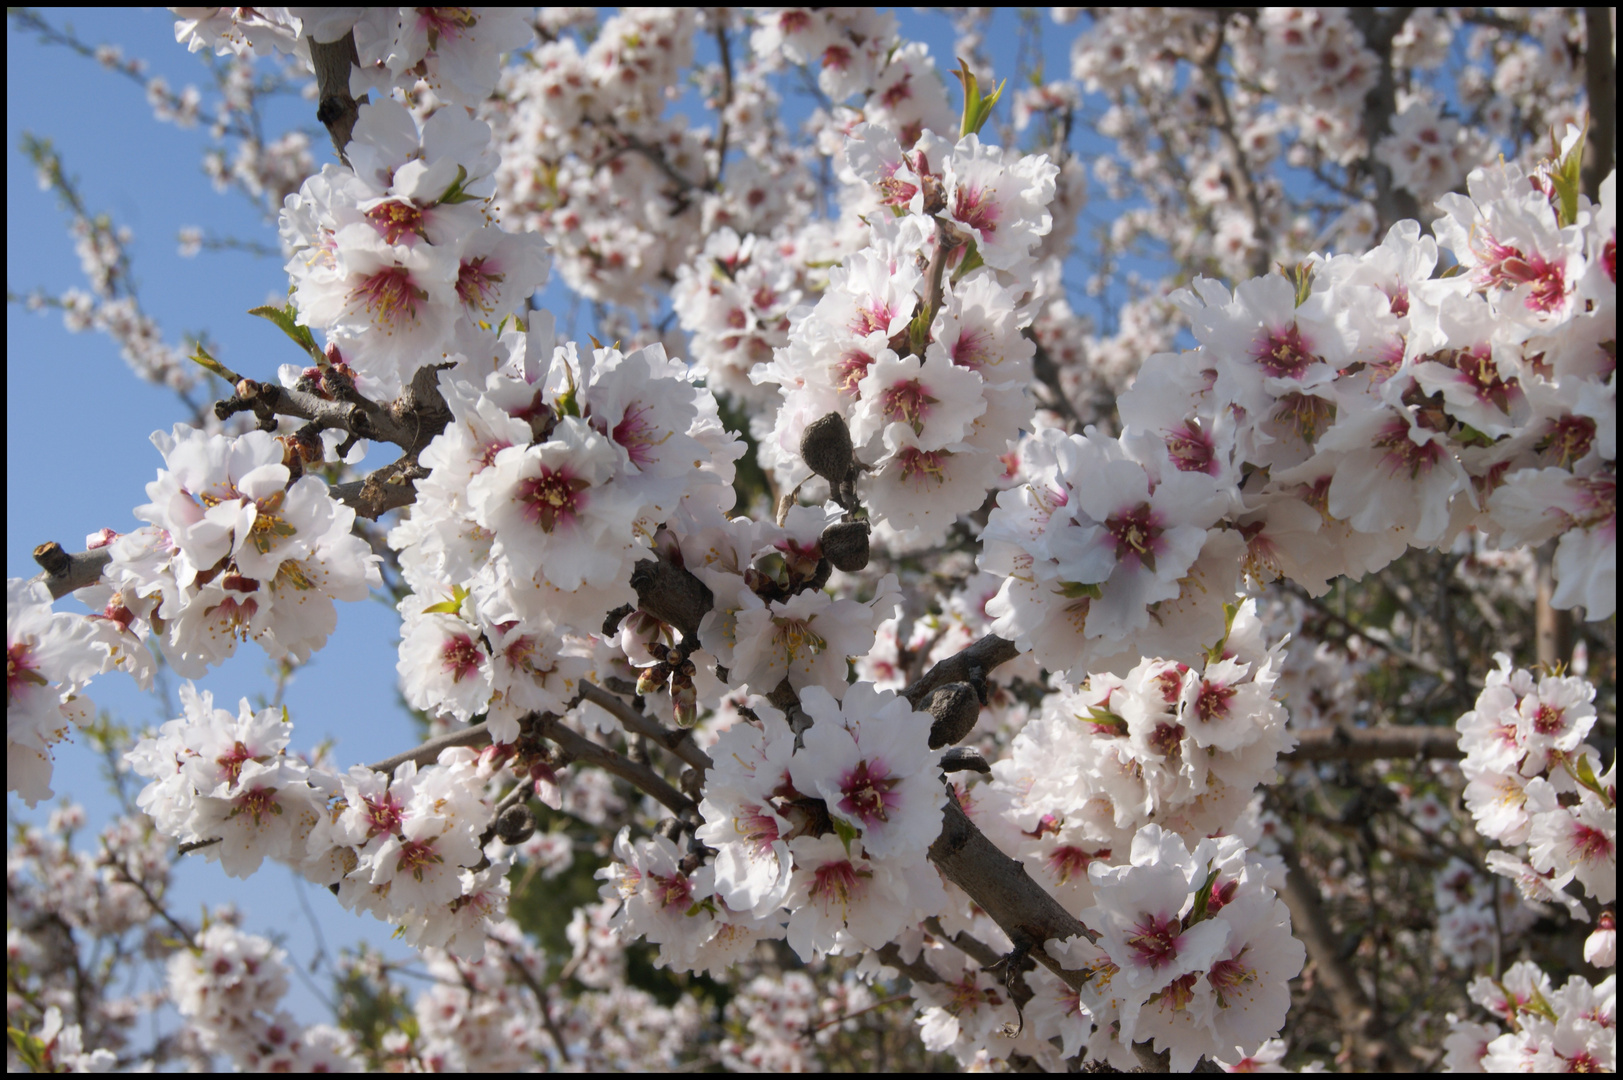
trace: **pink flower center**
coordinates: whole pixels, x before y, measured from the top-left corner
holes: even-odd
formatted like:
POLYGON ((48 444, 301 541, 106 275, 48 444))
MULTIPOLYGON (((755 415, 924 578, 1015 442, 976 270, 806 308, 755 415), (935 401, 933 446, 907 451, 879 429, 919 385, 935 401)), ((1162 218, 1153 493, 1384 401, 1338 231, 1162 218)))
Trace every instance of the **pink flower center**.
POLYGON ((651 873, 648 876, 656 902, 666 910, 674 909, 685 912, 690 906, 693 886, 691 881, 685 874, 677 873, 667 876, 651 873))
POLYGON ((1301 379, 1312 365, 1323 362, 1321 358, 1312 352, 1311 343, 1304 339, 1297 325, 1293 323, 1286 328, 1271 331, 1259 338, 1253 347, 1252 357, 1268 375, 1280 378, 1301 379))
POLYGON ((879 299, 875 298, 865 306, 858 309, 850 327, 854 333, 864 336, 878 331, 888 333, 890 324, 896 313, 894 306, 879 299))
POLYGON ((1181 695, 1184 674, 1188 671, 1189 666, 1179 663, 1164 670, 1154 678, 1155 684, 1159 687, 1163 701, 1169 704, 1176 702, 1181 695))
POLYGON ((1540 452, 1551 454, 1555 463, 1563 467, 1569 467, 1588 453, 1593 443, 1596 431, 1596 422, 1588 417, 1569 415, 1558 418, 1551 425, 1549 431, 1536 447, 1540 452))
POLYGON ((773 843, 780 839, 776 820, 762 808, 758 806, 746 806, 743 815, 736 823, 752 848, 761 855, 770 852, 773 843))
POLYGON ((1238 692, 1236 688, 1203 680, 1196 702, 1197 713, 1202 721, 1209 722, 1215 719, 1222 719, 1228 716, 1230 703, 1238 692))
POLYGON ((943 480, 942 460, 951 455, 946 451, 923 451, 915 447, 906 447, 897 456, 901 470, 901 477, 904 482, 917 482, 925 480, 932 480, 939 484, 943 480))
POLYGON ((1165 546, 1159 541, 1164 531, 1159 524, 1159 519, 1146 502, 1139 504, 1132 509, 1109 517, 1105 523, 1107 530, 1115 539, 1115 554, 1117 561, 1130 567, 1141 564, 1153 573, 1155 569, 1155 558, 1158 548, 1165 546))
POLYGON ((931 397, 917 379, 901 382, 884 390, 881 395, 880 408, 882 414, 891 420, 905 422, 912 426, 916 434, 920 434, 930 405, 938 403, 938 399, 931 397))
POLYGON ((586 502, 581 492, 591 485, 585 480, 571 477, 566 467, 555 471, 542 467, 541 476, 523 481, 520 485, 518 500, 524 504, 527 519, 539 525, 544 532, 550 533, 560 521, 571 522, 586 502))
POLYGON ((1208 978, 1221 1006, 1227 1006, 1227 997, 1232 996, 1247 982, 1255 982, 1258 977, 1257 972, 1237 958, 1219 960, 1208 972, 1208 978))
POLYGON ((1615 842, 1603 831, 1577 821, 1573 821, 1567 845, 1569 853, 1576 861, 1595 865, 1607 860, 1615 860, 1615 842))
POLYGON ((1543 735, 1552 735, 1561 732, 1564 727, 1564 710, 1547 704, 1541 704, 1536 711, 1533 726, 1536 733, 1543 735))
POLYGON ((1438 440, 1422 445, 1415 443, 1410 437, 1408 424, 1400 419, 1390 424, 1372 440, 1374 446, 1384 451, 1384 460, 1393 473, 1408 471, 1411 480, 1418 479, 1422 473, 1427 473, 1443 459, 1445 453, 1438 440))
POLYGON ((396 873, 408 873, 419 883, 423 881, 425 867, 443 863, 443 857, 435 851, 432 841, 407 841, 403 844, 398 860, 396 873))
POLYGON ((1406 285, 1399 284, 1395 286, 1389 296, 1389 305, 1391 313, 1395 316, 1400 318, 1404 317, 1409 313, 1410 307, 1409 293, 1406 285))
POLYGON ((469 8, 449 7, 426 7, 417 9, 419 26, 427 30, 431 50, 437 49, 441 39, 450 42, 457 41, 465 31, 477 23, 477 18, 469 8))
POLYGON ((499 294, 498 287, 504 279, 504 275, 486 269, 484 255, 461 264, 455 289, 459 297, 466 306, 488 313, 494 310, 499 294))
POLYGON ((354 290, 353 297, 363 302, 368 313, 385 326, 418 321, 417 305, 428 299, 428 293, 413 284, 409 271, 401 267, 393 267, 378 272, 365 280, 354 290))
POLYGON ((843 908, 847 906, 857 887, 859 874, 848 860, 822 864, 815 870, 809 892, 811 900, 826 905, 832 901, 839 904, 843 908))
POLYGON ((1532 286, 1524 302, 1527 310, 1550 313, 1563 305, 1567 292, 1563 266, 1557 262, 1551 262, 1538 253, 1526 256, 1516 247, 1499 243, 1490 237, 1485 242, 1479 274, 1489 288, 1513 289, 1525 284, 1532 286))
POLYGON ((233 785, 239 781, 243 765, 255 757, 241 741, 237 741, 226 753, 216 758, 216 764, 219 765, 223 776, 233 785))
POLYGON ((1182 933, 1181 922, 1175 917, 1162 917, 1147 913, 1143 919, 1133 927, 1134 933, 1127 938, 1127 945, 1133 950, 1137 963, 1152 969, 1163 967, 1177 958, 1179 939, 1182 933))
POLYGON ((405 235, 423 236, 422 212, 412 203, 405 200, 389 200, 367 211, 365 215, 388 244, 398 244, 405 235))
POLYGON ((1336 407, 1332 401, 1316 395, 1297 392, 1290 392, 1279 397, 1271 418, 1295 432, 1306 443, 1311 446, 1336 417, 1336 407))
POLYGON ((956 188, 952 216, 964 225, 981 233, 984 239, 990 239, 997 230, 999 207, 992 193, 984 188, 971 185, 961 185, 956 188))
POLYGON ((852 60, 852 53, 848 46, 841 44, 833 44, 826 48, 822 57, 822 64, 824 68, 842 71, 848 67, 852 60))
POLYGON ((1426 356, 1424 360, 1440 363, 1453 368, 1460 373, 1463 383, 1470 388, 1479 400, 1492 404, 1508 415, 1512 393, 1518 390, 1519 382, 1514 377, 1507 382, 1502 378, 1492 356, 1491 347, 1484 344, 1473 347, 1448 350, 1426 356))
POLYGON ((1183 726, 1170 722, 1164 722, 1157 725, 1148 737, 1147 741, 1152 751, 1163 758, 1179 757, 1184 730, 1183 726))
POLYGON ((901 795, 894 790, 900 783, 900 779, 890 775, 882 763, 864 760, 842 777, 840 808, 848 814, 861 820, 865 826, 871 827, 876 823, 888 822, 889 812, 900 804, 901 795))
POLYGON ((368 798, 364 800, 364 813, 368 828, 368 839, 381 835, 392 834, 398 830, 402 821, 402 808, 396 797, 387 792, 376 800, 368 798))
POLYGON ((1065 845, 1058 848, 1047 857, 1047 865, 1061 885, 1075 878, 1085 877, 1089 865, 1095 860, 1108 858, 1111 853, 1110 848, 1091 853, 1072 845, 1065 845))
POLYGON ((992 335, 989 329, 982 327, 975 327, 964 330, 952 347, 951 357, 954 364, 974 370, 978 370, 990 361, 992 351, 991 347, 992 335))
POLYGON ((256 826, 260 824, 264 818, 282 813, 282 809, 277 802, 277 790, 273 788, 256 788, 241 795, 234 800, 234 806, 230 816, 246 813, 252 817, 256 826))
POLYGON ((649 418, 653 410, 652 406, 639 403, 628 408, 611 434, 612 439, 626 450, 633 463, 644 469, 654 460, 653 450, 669 438, 670 432, 661 434, 649 418))
POLYGON ((906 74, 899 80, 883 91, 880 95, 881 100, 887 108, 894 110, 903 102, 913 97, 910 84, 911 80, 911 74, 906 74))
POLYGON ((25 685, 44 686, 49 682, 37 672, 37 663, 32 645, 24 642, 18 642, 8 646, 8 701, 14 701, 25 685))
POLYGON ((1217 476, 1219 469, 1215 457, 1215 446, 1211 437, 1202 431, 1198 419, 1192 419, 1165 434, 1170 460, 1179 471, 1200 472, 1213 476, 1217 476))
POLYGON ((854 395, 858 395, 858 384, 865 376, 874 359, 860 350, 852 349, 839 361, 835 365, 837 390, 854 395))
POLYGON ((442 663, 444 670, 451 672, 456 683, 478 671, 482 657, 478 648, 469 636, 459 634, 448 638, 442 648, 442 663))

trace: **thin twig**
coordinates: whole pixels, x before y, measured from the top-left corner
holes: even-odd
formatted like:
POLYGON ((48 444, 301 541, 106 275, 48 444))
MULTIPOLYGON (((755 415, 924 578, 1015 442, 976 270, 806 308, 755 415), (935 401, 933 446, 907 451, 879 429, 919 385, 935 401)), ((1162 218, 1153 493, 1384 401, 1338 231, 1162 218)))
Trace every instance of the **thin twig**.
POLYGON ((583 680, 580 684, 581 697, 609 711, 631 732, 647 737, 695 769, 705 772, 714 766, 710 757, 693 743, 691 732, 686 730, 670 731, 645 714, 629 705, 617 695, 583 680))

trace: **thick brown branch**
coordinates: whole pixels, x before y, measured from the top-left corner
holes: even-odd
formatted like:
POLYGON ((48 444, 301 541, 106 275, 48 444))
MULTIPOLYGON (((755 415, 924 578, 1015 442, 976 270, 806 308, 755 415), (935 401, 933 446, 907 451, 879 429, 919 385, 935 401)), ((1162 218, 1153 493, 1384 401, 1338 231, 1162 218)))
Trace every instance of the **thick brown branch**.
POLYGON ((1282 897, 1290 911, 1293 933, 1303 941, 1316 974, 1316 984, 1323 987, 1341 1024, 1347 1043, 1359 1057, 1364 1069, 1414 1071, 1415 1064, 1401 1043, 1384 1038, 1377 1021, 1377 1011, 1349 966, 1343 962, 1341 943, 1321 903, 1317 884, 1309 879, 1296 850, 1287 844, 1281 844, 1281 851, 1287 870, 1285 885, 1282 897))
POLYGON ((1584 13, 1586 36, 1585 77, 1590 119, 1581 174, 1583 192, 1593 201, 1598 201, 1600 184, 1615 165, 1616 130, 1616 72, 1612 46, 1616 8, 1586 7, 1584 13))
POLYGON ((1078 935, 1094 936, 1028 874, 1023 864, 1000 850, 970 820, 954 798, 948 798, 942 832, 929 849, 929 856, 945 877, 959 887, 1001 927, 1017 946, 1029 946, 1031 955, 1074 989, 1085 981, 1084 972, 1065 969, 1042 948, 1049 939, 1065 940, 1078 935))
POLYGON ((222 421, 237 412, 251 410, 262 419, 285 416, 308 420, 322 429, 340 429, 369 440, 390 442, 408 448, 417 440, 422 425, 415 422, 402 423, 392 410, 362 398, 352 401, 328 400, 315 394, 245 378, 237 384, 237 394, 215 404, 215 415, 222 421))
POLYGON ((993 635, 986 635, 958 653, 936 664, 917 681, 901 692, 917 709, 922 708, 930 693, 940 686, 954 682, 967 682, 973 685, 977 678, 984 679, 993 668, 1012 660, 1020 653, 1014 642, 993 635))
POLYGON ((350 92, 351 69, 359 64, 353 32, 348 32, 336 42, 323 43, 310 39, 310 51, 317 82, 318 105, 317 118, 328 130, 338 156, 345 165, 349 164, 345 151, 357 120, 359 104, 366 101, 365 95, 358 104, 350 92))
POLYGON ((1464 756, 1460 748, 1458 733, 1451 728, 1431 726, 1404 726, 1353 729, 1340 727, 1316 729, 1299 732, 1297 749, 1280 756, 1280 761, 1297 762, 1353 760, 1363 761, 1381 758, 1430 758, 1458 760, 1464 756))

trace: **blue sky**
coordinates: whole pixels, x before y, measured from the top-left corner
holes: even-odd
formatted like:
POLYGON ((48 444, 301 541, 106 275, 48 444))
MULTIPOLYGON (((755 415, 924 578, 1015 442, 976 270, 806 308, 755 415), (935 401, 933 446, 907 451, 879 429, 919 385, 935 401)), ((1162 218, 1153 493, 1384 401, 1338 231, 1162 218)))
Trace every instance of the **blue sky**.
MULTIPOLYGON (((224 251, 181 259, 176 236, 182 226, 275 245, 261 208, 236 193, 218 194, 200 168, 207 132, 156 122, 138 84, 62 47, 45 45, 7 20, 8 292, 57 294, 85 284, 66 226, 70 217, 40 188, 20 145, 24 132, 51 140, 92 213, 104 212, 134 232, 131 253, 140 300, 171 343, 187 333, 207 333, 223 362, 242 372, 269 379, 278 364, 299 359, 279 332, 246 309, 285 297, 286 279, 277 260, 224 251)), ((106 526, 123 532, 140 524, 132 514, 163 461, 148 436, 186 418, 186 409, 170 391, 138 381, 105 335, 67 333, 58 313, 32 314, 13 304, 7 320, 7 577, 33 577, 32 548, 49 539, 79 551, 87 534, 106 526)), ((298 749, 332 738, 338 762, 374 761, 411 744, 413 728, 396 703, 395 640, 399 617, 381 602, 342 605, 338 630, 324 651, 297 673, 286 694, 298 749)), ((307 965, 324 940, 327 949, 364 940, 398 958, 413 956, 382 923, 345 913, 325 891, 300 884, 285 868, 270 866, 246 881, 229 880, 217 866, 194 856, 177 860, 171 910, 195 922, 202 907, 234 902, 245 911, 247 929, 281 939, 299 965, 307 965)), ((172 17, 160 10, 50 10, 47 19, 92 44, 114 42, 177 88, 195 82, 212 102, 212 84, 200 60, 174 43, 172 17)), ((92 833, 118 809, 100 777, 100 762, 79 741, 58 748, 54 790, 87 806, 92 833)), ((120 722, 137 729, 178 715, 172 680, 167 705, 115 673, 94 682, 89 695, 120 722)), ((252 644, 200 682, 223 708, 271 690, 267 658, 252 644)), ((330 144, 313 119, 313 104, 289 98, 267 112, 267 136, 297 125, 311 130, 318 163, 331 159, 330 144)), ((951 67, 952 30, 944 17, 905 12, 902 35, 926 39, 944 70, 951 67)), ((303 1021, 327 1018, 326 1009, 296 981, 288 1004, 303 1021)), ((1050 72, 1063 74, 1074 27, 1044 40, 1050 72)), ((989 50, 1012 71, 1014 42, 1011 15, 989 50)), ((8 820, 44 822, 50 804, 31 811, 8 795, 8 820)), ((699 107, 680 108, 697 119, 699 107)))

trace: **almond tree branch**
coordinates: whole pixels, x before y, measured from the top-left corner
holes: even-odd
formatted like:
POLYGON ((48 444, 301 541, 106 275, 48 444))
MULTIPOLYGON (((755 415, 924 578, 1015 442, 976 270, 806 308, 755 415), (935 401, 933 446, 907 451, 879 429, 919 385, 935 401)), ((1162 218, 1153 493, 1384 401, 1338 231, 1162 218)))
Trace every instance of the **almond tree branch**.
POLYGON ((714 766, 711 758, 693 742, 691 732, 686 730, 670 731, 653 719, 627 703, 617 695, 583 680, 580 684, 581 698, 602 707, 616 717, 630 732, 644 736, 662 747, 702 774, 714 766))
POLYGON ((323 43, 310 39, 310 51, 317 82, 318 105, 317 118, 328 130, 339 159, 347 166, 349 162, 345 151, 358 118, 359 104, 366 103, 365 95, 358 101, 350 93, 350 73, 359 62, 352 30, 335 42, 323 43))
POLYGON ((1459 760, 1465 756, 1459 745, 1459 736, 1455 729, 1435 726, 1413 725, 1369 728, 1322 728, 1298 732, 1298 745, 1293 751, 1280 755, 1281 762, 1298 762, 1422 758, 1459 760))

